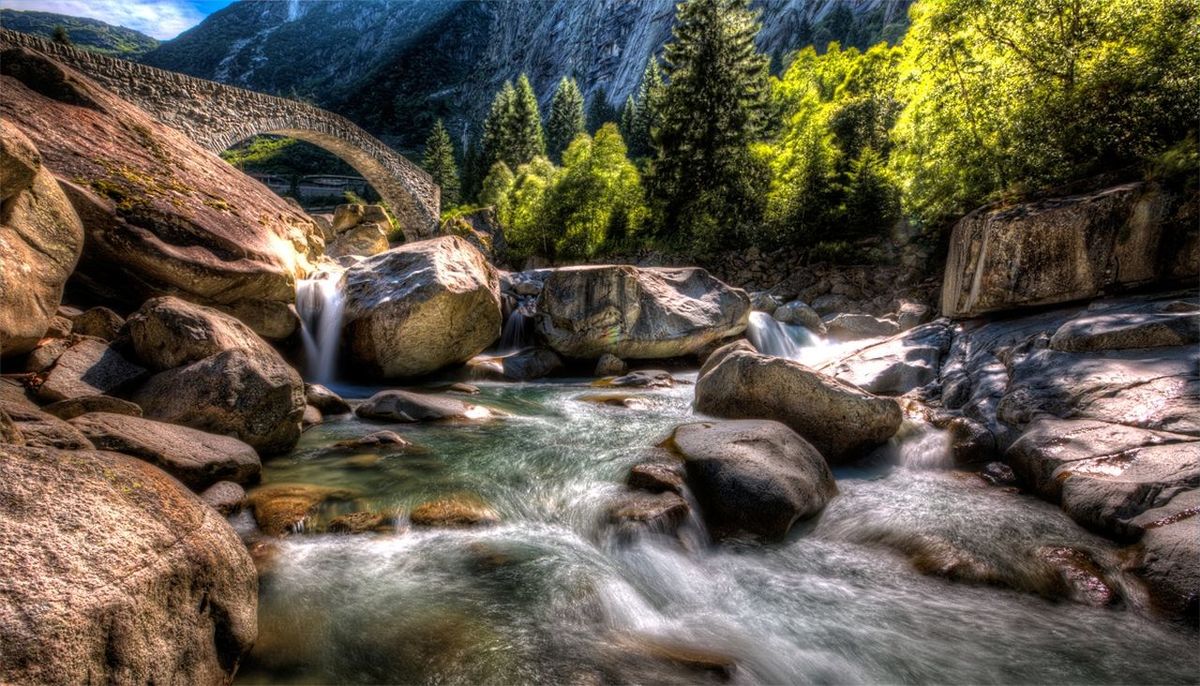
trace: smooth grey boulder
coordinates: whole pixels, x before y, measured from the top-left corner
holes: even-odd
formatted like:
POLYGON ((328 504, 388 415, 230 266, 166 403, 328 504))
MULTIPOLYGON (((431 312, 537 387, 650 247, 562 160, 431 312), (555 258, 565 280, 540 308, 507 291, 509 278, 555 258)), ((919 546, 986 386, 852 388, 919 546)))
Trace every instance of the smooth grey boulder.
POLYGON ((301 418, 305 407, 303 382, 296 371, 286 364, 277 353, 254 350, 228 350, 184 366, 157 373, 135 393, 133 400, 142 407, 147 418, 179 424, 217 434, 233 435, 252 446, 262 454, 277 454, 291 449, 299 439, 301 418))
POLYGON ((0 575, 5 589, 0 604, 0 682, 18 684, 113 683, 228 684, 257 635, 257 573, 244 545, 223 518, 163 471, 139 459, 111 452, 51 450, 0 445, 0 575))
POLYGON ((819 314, 811 307, 802 301, 792 301, 777 308, 772 315, 774 319, 786 324, 798 325, 820 334, 826 333, 826 327, 819 314))
POLYGON ((888 319, 874 317, 866 314, 850 313, 841 313, 825 319, 823 323, 829 336, 841 340, 854 340, 864 338, 886 337, 897 334, 900 330, 896 322, 888 319))
POLYGON ((460 364, 483 351, 499 337, 502 323, 497 272, 478 250, 458 236, 444 236, 400 246, 362 261, 348 269, 345 275, 344 339, 355 362, 366 371, 386 378, 419 377, 450 365, 460 364))
POLYGON ((742 290, 728 286, 701 269, 640 268, 624 265, 603 265, 557 269, 550 273, 538 298, 536 319, 538 332, 550 347, 565 357, 595 359, 607 352, 623 359, 663 359, 693 354, 713 342, 742 332, 746 327, 750 310, 749 296, 742 290))
POLYGON ((914 328, 881 342, 855 352, 848 356, 820 367, 820 371, 849 382, 869 392, 882 395, 901 395, 930 383, 937 378, 942 360, 950 348, 953 333, 949 320, 941 320, 914 328))
POLYGON ((305 384, 305 399, 307 404, 314 407, 326 416, 349 414, 352 410, 351 406, 345 400, 328 388, 319 384, 305 384))
POLYGON ((509 355, 500 359, 503 377, 518 381, 527 381, 548 376, 563 367, 562 359, 551 350, 544 348, 529 348, 509 355))
POLYGON ((850 461, 889 439, 899 428, 903 416, 895 400, 875 396, 848 383, 816 371, 792 360, 762 355, 747 349, 748 345, 738 342, 714 352, 706 363, 696 384, 695 407, 697 411, 715 417, 738 419, 770 419, 784 423, 814 445, 831 464, 850 461))
POLYGON ((146 376, 146 369, 128 360, 118 351, 99 339, 84 338, 75 343, 59 356, 37 392, 41 400, 50 402, 95 395, 113 393, 131 386, 146 376))
POLYGON ((482 419, 495 416, 496 412, 486 407, 465 402, 456 398, 398 390, 385 390, 377 393, 357 407, 355 411, 358 416, 364 418, 408 423, 454 419, 482 419))
POLYGON ((128 320, 131 343, 140 360, 154 370, 161 371, 182 366, 228 350, 251 350, 263 353, 274 353, 274 349, 245 324, 224 312, 171 296, 149 299, 128 320))
POLYGON ((837 487, 828 465, 816 448, 782 423, 761 420, 686 423, 676 428, 663 446, 683 457, 687 484, 699 503, 707 526, 718 539, 744 532, 773 539, 784 537, 796 521, 815 515, 837 494, 837 487))
POLYGON ((1066 352, 1078 352, 1194 345, 1200 342, 1200 313, 1157 312, 1152 311, 1134 311, 1087 313, 1068 321, 1058 328, 1050 338, 1049 347, 1054 350, 1066 352))
POLYGON ((142 459, 157 466, 178 479, 194 491, 199 492, 219 481, 231 481, 243 484, 257 480, 262 467, 259 456, 251 446, 233 437, 217 435, 182 426, 129 416, 95 411, 72 419, 70 423, 79 430, 99 449, 122 453, 142 459))

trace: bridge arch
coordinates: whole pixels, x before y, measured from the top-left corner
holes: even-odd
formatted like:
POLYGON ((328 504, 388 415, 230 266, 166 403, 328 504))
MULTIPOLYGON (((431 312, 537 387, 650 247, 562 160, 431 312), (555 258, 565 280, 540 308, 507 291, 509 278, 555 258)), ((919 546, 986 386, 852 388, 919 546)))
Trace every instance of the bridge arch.
POLYGON ((215 155, 244 140, 260 134, 275 134, 296 138, 327 150, 354 167, 388 203, 409 240, 436 234, 440 209, 440 189, 428 174, 381 141, 340 115, 294 100, 269 95, 74 48, 26 34, 0 29, 0 48, 23 47, 42 52, 74 68, 125 99, 131 101, 168 126, 175 128, 215 155))

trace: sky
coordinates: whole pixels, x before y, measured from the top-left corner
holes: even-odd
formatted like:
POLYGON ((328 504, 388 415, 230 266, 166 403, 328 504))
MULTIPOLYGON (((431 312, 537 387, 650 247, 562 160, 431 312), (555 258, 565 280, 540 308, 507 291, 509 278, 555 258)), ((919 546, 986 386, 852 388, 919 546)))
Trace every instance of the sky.
POLYGON ((92 18, 136 30, 161 40, 172 38, 203 20, 206 16, 230 4, 234 0, 0 0, 0 8, 20 10, 35 10, 67 15, 92 18))

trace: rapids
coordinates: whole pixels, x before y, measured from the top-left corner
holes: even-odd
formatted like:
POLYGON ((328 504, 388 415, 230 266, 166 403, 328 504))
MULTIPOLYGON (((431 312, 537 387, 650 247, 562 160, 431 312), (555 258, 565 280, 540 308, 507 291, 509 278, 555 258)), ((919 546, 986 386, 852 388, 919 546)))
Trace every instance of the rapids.
MULTIPOLYGON (((644 393, 645 408, 610 407, 576 400, 587 384, 566 382, 484 385, 475 400, 511 412, 512 418, 475 425, 381 425, 347 417, 307 431, 295 452, 264 464, 264 482, 304 482, 354 489, 358 507, 404 510, 428 498, 463 492, 477 494, 499 512, 503 523, 482 529, 412 529, 401 523, 396 534, 296 534, 278 541, 261 580, 258 643, 238 674, 240 683, 707 683, 727 678, 733 683, 1184 683, 1196 679, 1196 633, 1147 620, 1128 606, 1096 607, 1043 597, 1036 548, 1068 544, 1086 551, 1103 566, 1117 566, 1114 546, 1083 531, 1052 505, 984 484, 977 476, 947 468, 944 439, 926 427, 913 426, 866 467, 835 470, 841 492, 815 522, 801 523, 784 542, 731 541, 718 546, 648 534, 630 541, 611 532, 604 509, 640 453, 690 416, 691 385, 644 393), (328 453, 329 443, 383 428, 394 430, 427 449, 418 453, 328 453), (921 574, 913 554, 960 556, 992 575, 984 583, 921 574)), ((347 397, 364 397, 374 389, 339 387, 347 397)), ((319 514, 318 521, 353 507, 346 503, 319 514)), ((249 529, 246 514, 234 524, 249 529)))

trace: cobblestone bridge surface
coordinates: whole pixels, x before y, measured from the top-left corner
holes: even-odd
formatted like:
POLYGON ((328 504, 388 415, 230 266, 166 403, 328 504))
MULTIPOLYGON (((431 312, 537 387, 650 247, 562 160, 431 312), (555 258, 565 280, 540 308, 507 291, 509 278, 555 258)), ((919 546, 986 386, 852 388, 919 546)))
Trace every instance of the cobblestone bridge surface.
POLYGON ((436 232, 441 191, 427 173, 346 118, 305 103, 230 86, 121 59, 105 56, 0 28, 0 50, 23 47, 42 52, 75 69, 143 109, 162 122, 181 131, 205 148, 216 154, 256 134, 276 134, 297 138, 328 150, 354 167, 379 193, 395 213, 409 237, 428 236, 436 232))

